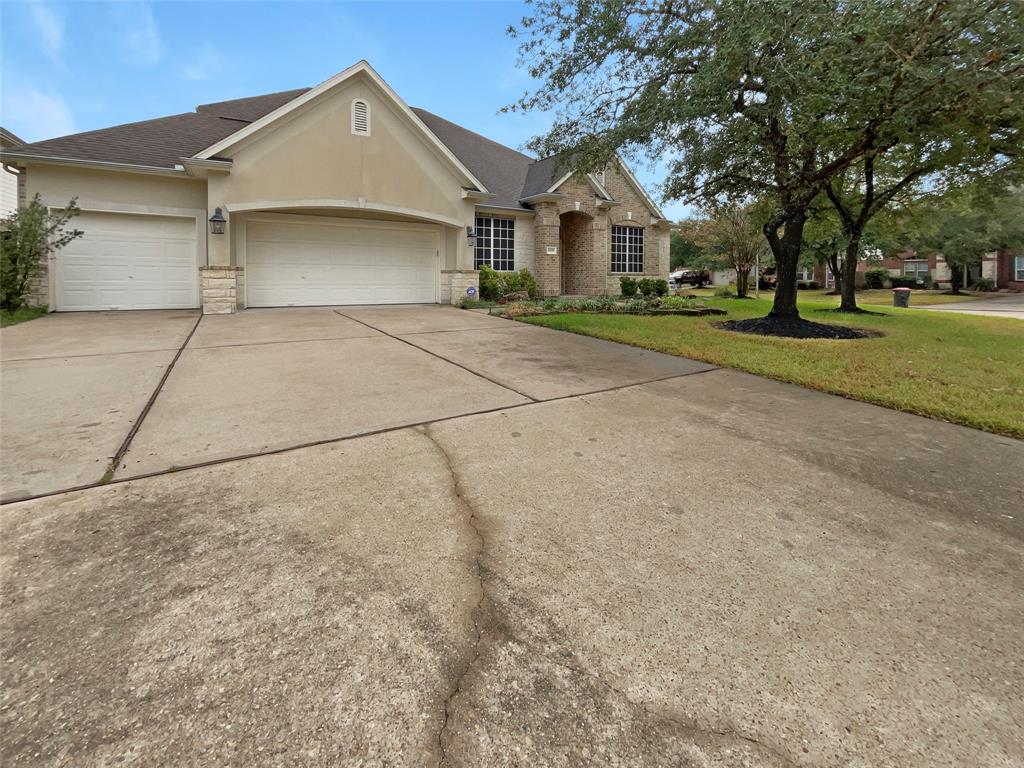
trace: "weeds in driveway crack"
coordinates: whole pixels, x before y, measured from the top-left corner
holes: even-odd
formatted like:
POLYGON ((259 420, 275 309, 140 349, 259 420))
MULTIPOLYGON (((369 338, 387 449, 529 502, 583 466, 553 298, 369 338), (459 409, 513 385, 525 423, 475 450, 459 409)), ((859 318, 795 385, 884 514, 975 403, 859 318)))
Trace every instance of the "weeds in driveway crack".
POLYGON ((445 700, 442 723, 437 735, 439 756, 438 767, 443 768, 450 765, 448 758, 445 737, 450 722, 452 702, 462 691, 463 682, 476 664, 480 656, 483 642, 483 616, 487 610, 488 599, 486 581, 484 577, 483 562, 486 546, 486 540, 477 523, 477 514, 474 507, 464 494, 455 465, 449 453, 434 435, 431 424, 417 428, 433 445, 443 458, 448 472, 452 491, 463 514, 466 523, 477 543, 472 556, 473 567, 478 584, 478 599, 471 613, 475 635, 475 639, 468 659, 463 663, 445 700))

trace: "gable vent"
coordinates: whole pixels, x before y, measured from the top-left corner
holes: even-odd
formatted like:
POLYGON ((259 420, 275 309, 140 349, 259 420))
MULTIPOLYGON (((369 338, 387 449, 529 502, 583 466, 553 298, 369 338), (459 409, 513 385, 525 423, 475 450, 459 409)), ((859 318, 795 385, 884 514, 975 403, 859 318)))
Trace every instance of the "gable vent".
POLYGON ((352 133, 358 135, 370 135, 370 110, 368 102, 361 99, 357 99, 352 102, 352 133))

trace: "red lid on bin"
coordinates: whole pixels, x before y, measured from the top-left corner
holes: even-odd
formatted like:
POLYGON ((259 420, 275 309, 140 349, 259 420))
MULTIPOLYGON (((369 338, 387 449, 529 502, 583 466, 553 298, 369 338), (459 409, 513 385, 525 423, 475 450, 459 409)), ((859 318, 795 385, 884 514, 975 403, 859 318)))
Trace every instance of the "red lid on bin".
POLYGON ((908 287, 898 287, 893 289, 894 292, 902 291, 909 292, 913 290, 908 287))

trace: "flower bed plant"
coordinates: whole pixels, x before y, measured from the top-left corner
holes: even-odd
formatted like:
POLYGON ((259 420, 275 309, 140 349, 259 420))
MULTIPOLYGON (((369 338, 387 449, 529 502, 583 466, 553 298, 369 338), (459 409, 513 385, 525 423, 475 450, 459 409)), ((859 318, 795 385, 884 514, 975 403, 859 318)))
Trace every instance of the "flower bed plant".
POLYGON ((645 297, 639 295, 618 300, 610 296, 551 298, 534 301, 515 301, 499 307, 492 308, 490 313, 510 317, 570 313, 587 313, 653 315, 693 315, 726 314, 724 310, 708 307, 695 298, 675 296, 662 297, 655 295, 645 297))

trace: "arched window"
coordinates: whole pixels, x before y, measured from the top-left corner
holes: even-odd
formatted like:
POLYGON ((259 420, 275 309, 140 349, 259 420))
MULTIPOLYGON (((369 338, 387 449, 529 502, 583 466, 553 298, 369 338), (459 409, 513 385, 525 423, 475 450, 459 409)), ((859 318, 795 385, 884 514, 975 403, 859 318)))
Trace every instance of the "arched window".
POLYGON ((352 133, 356 135, 370 136, 370 107, 367 101, 360 99, 353 100, 351 109, 352 133))

